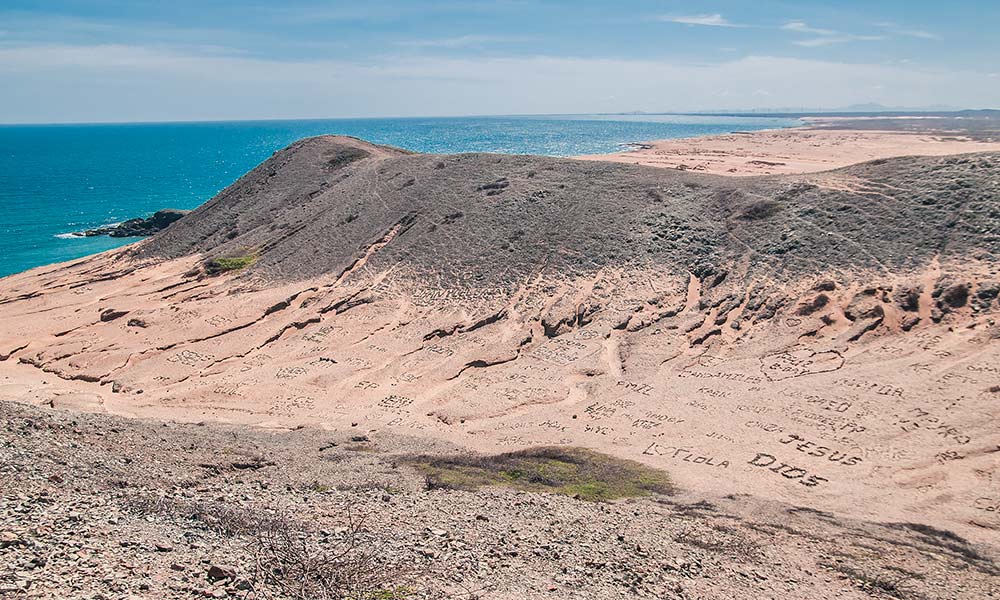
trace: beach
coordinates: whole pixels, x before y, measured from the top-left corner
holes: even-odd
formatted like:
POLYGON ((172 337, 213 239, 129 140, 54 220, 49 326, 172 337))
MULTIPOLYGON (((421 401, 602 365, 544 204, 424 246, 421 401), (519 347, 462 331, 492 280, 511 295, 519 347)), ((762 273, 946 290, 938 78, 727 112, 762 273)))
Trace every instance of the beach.
POLYGON ((868 161, 900 156, 935 156, 1000 150, 1000 142, 983 140, 965 131, 932 131, 929 127, 920 132, 893 130, 850 129, 858 124, 858 119, 832 118, 809 118, 802 127, 682 139, 662 140, 636 143, 634 149, 616 153, 578 156, 582 160, 608 161, 733 176, 747 176, 819 172, 868 161))

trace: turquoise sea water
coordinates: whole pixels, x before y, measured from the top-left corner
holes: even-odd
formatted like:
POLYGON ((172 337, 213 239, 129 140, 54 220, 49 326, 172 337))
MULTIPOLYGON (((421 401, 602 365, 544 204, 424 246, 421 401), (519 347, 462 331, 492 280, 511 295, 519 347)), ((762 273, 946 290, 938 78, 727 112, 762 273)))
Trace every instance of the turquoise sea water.
POLYGON ((135 240, 67 237, 68 233, 148 215, 161 208, 189 209, 198 206, 277 150, 302 137, 324 134, 345 134, 425 153, 492 152, 565 156, 616 151, 626 142, 708 135, 796 125, 794 120, 751 117, 703 117, 662 115, 545 116, 319 120, 191 123, 0 126, 0 276, 117 247, 135 240))

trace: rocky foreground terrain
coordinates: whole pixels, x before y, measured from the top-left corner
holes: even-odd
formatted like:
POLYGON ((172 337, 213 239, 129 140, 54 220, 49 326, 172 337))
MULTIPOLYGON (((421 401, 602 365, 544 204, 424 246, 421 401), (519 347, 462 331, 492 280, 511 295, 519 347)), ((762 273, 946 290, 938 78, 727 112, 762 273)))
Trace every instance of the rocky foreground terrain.
POLYGON ((417 452, 451 453, 456 450, 401 436, 358 436, 351 430, 324 431, 313 427, 279 432, 243 427, 130 420, 113 416, 79 415, 6 402, 0 403, 0 477, 5 484, 0 497, 0 593, 11 598, 335 598, 331 590, 349 591, 348 598, 664 598, 671 599, 788 598, 991 598, 1000 595, 996 549, 972 544, 953 533, 914 523, 868 523, 804 507, 766 502, 743 493, 708 499, 680 493, 605 503, 499 487, 469 491, 429 486, 426 477, 407 461, 417 452))
POLYGON ((42 597, 221 594, 255 597, 336 597, 329 582, 351 571, 357 598, 481 595, 488 597, 626 597, 981 598, 997 593, 996 558, 1000 528, 1000 326, 1000 153, 890 158, 817 173, 737 178, 639 166, 524 156, 416 154, 331 135, 296 142, 157 235, 132 247, 0 279, 0 397, 5 403, 4 466, 6 589, 42 597))

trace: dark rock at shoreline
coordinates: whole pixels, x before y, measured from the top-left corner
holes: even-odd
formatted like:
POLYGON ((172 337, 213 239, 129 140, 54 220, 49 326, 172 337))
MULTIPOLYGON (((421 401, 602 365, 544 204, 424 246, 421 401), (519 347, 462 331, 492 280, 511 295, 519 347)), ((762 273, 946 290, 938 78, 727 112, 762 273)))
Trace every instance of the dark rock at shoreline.
POLYGON ((105 235, 112 237, 138 237, 152 235, 164 229, 191 211, 172 209, 163 209, 146 218, 131 219, 117 225, 88 230, 74 234, 83 237, 89 237, 105 235))

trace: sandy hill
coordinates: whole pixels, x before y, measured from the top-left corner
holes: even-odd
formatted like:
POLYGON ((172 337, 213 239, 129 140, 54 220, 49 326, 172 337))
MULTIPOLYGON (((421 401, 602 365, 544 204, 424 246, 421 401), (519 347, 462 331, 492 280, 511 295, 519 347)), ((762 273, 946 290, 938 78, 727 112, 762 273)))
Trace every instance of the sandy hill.
POLYGON ((583 446, 664 469, 680 489, 713 497, 744 494, 873 521, 921 523, 994 543, 1000 527, 997 404, 1000 399, 1000 329, 995 325, 1000 287, 1000 153, 884 159, 827 172, 738 179, 637 166, 528 156, 411 154, 340 136, 305 139, 280 152, 199 208, 147 241, 116 251, 0 280, 0 372, 4 397, 54 406, 128 415, 286 427, 305 425, 374 436, 405 435, 487 452, 542 446, 583 446))

